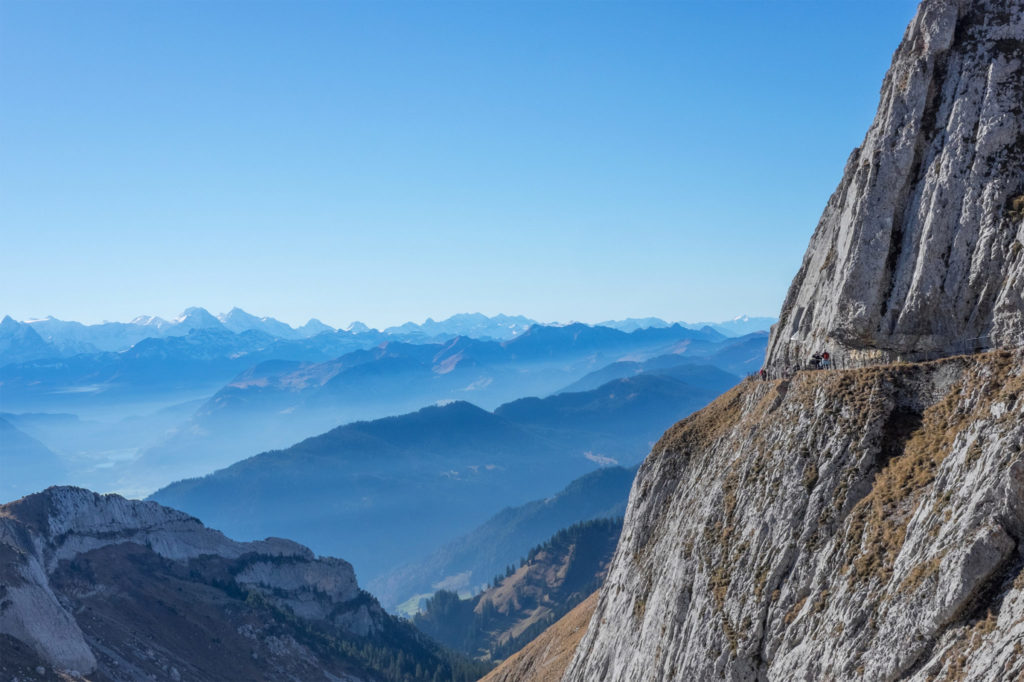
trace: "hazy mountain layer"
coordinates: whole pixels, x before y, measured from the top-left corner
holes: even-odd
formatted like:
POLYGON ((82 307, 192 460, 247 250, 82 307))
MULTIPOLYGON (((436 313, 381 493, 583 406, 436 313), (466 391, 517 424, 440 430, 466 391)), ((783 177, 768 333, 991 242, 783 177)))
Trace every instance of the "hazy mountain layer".
POLYGON ((198 329, 176 337, 143 339, 124 351, 79 354, 68 358, 46 355, 39 359, 0 366, 0 387, 3 391, 3 409, 10 412, 97 409, 98 405, 115 407, 142 402, 167 404, 204 395, 208 396, 247 368, 270 359, 294 361, 320 361, 359 349, 372 347, 382 342, 379 335, 324 334, 310 339, 283 341, 254 330, 236 333, 223 329, 198 329))
POLYGON ((643 375, 610 383, 595 391, 513 403, 491 413, 464 402, 431 407, 406 415, 347 425, 283 450, 261 454, 205 477, 172 484, 154 494, 153 499, 193 514, 237 537, 250 538, 278 535, 293 537, 325 553, 345 552, 365 581, 421 557, 479 525, 502 508, 558 493, 566 484, 602 464, 637 462, 664 427, 710 401, 719 389, 693 386, 665 377, 643 375))
POLYGON ((503 510, 467 534, 441 547, 425 557, 387 573, 367 583, 368 588, 390 611, 411 599, 410 612, 419 611, 419 598, 424 598, 439 589, 461 592, 475 592, 484 588, 487 582, 555 532, 577 523, 597 518, 615 518, 623 515, 636 468, 606 467, 582 476, 555 495, 503 510))
MULTIPOLYGON (((675 327, 639 331, 629 334, 605 328, 576 325, 564 327, 534 327, 512 340, 503 343, 460 337, 443 344, 389 343, 318 363, 272 361, 260 364, 240 374, 198 410, 193 418, 144 453, 131 477, 136 481, 148 477, 151 490, 175 478, 203 475, 261 450, 286 447, 301 439, 348 422, 404 413, 441 400, 467 400, 489 409, 523 396, 548 394, 609 363, 672 354, 681 362, 700 362, 735 343, 716 335, 675 327)), ((725 388, 720 376, 710 381, 716 394, 725 388)), ((754 339, 756 356, 763 352, 764 339, 754 339)))
POLYGON ((18 429, 0 415, 0 500, 11 500, 65 480, 67 473, 66 467, 59 457, 37 440, 18 429))
POLYGON ((594 389, 611 380, 633 376, 642 373, 650 373, 675 378, 688 383, 699 384, 715 381, 714 372, 725 372, 741 377, 761 368, 768 336, 768 332, 759 332, 730 341, 721 348, 705 356, 694 357, 688 361, 686 357, 676 354, 658 356, 642 361, 625 360, 612 363, 585 376, 558 391, 558 393, 580 392, 594 389))
MULTIPOLYGON (((70 358, 42 359, 0 367, 0 412, 60 457, 69 470, 68 482, 141 496, 173 480, 208 473, 257 452, 283 447, 346 422, 407 412, 440 400, 470 398, 497 406, 503 399, 557 390, 607 361, 648 357, 667 352, 680 363, 697 363, 708 357, 731 369, 737 366, 732 344, 719 336, 675 327, 631 333, 582 326, 534 329, 507 343, 460 338, 441 344, 380 343, 386 336, 374 331, 320 333, 312 338, 283 340, 254 329, 233 333, 211 315, 194 312, 191 317, 207 326, 184 335, 144 339, 123 352, 84 353, 70 358), (71 415, 59 423, 39 418, 44 413, 71 415)), ((19 325, 26 334, 35 335, 30 325, 19 325)))

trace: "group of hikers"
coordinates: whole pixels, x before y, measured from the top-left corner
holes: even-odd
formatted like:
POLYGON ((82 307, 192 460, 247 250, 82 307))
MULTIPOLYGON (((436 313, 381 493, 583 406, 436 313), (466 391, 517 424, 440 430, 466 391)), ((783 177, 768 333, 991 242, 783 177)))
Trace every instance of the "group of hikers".
POLYGON ((808 369, 830 369, 832 366, 832 360, 828 351, 821 351, 813 354, 811 357, 808 369))
MULTIPOLYGON (((815 352, 811 357, 807 365, 804 369, 819 370, 833 369, 833 359, 828 351, 824 351, 815 352)), ((769 378, 769 373, 767 368, 763 368, 755 375, 761 380, 766 382, 769 378)), ((795 365, 790 373, 783 374, 786 376, 790 376, 801 368, 795 365)))

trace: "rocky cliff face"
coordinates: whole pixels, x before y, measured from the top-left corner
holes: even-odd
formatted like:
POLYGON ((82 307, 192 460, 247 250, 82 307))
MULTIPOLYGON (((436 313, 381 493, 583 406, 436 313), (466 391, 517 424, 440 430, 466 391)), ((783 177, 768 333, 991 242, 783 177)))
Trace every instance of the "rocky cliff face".
POLYGON ((1024 0, 924 0, 885 78, 878 115, 825 211, 770 339, 768 365, 788 369, 819 349, 832 350, 846 371, 802 372, 777 381, 748 381, 667 432, 637 474, 617 551, 587 631, 562 679, 566 682, 629 680, 1024 680, 1024 331, 1024 0), (929 362, 882 364, 929 355, 946 358, 929 362), (1003 347, 984 354, 954 355, 982 347, 1003 347))
POLYGON ((933 362, 839 372, 801 372, 788 381, 746 382, 665 434, 637 475, 620 542, 591 624, 563 680, 571 682, 598 680, 657 680, 932 679, 1018 680, 1024 669, 1024 353, 996 352, 933 362))
POLYGON ((804 361, 812 352, 827 348, 847 360, 921 359, 923 353, 947 354, 953 351, 1024 346, 1024 50, 1024 2, 1020 0, 924 0, 897 51, 882 87, 879 110, 861 146, 850 155, 840 184, 825 209, 770 339, 768 362, 777 368, 804 361))
POLYGON ((98 680, 180 679, 359 680, 431 679, 436 672, 446 679, 475 679, 482 672, 463 665, 410 627, 387 616, 373 598, 359 589, 351 564, 338 559, 316 558, 308 548, 282 538, 241 544, 185 514, 152 502, 133 501, 76 488, 52 488, 0 507, 0 674, 29 679, 54 670, 98 680))
MULTIPOLYGON (((328 619, 338 606, 353 602, 360 596, 353 569, 347 562, 335 559, 316 560, 309 549, 288 540, 273 539, 250 543, 236 543, 185 514, 150 502, 130 501, 114 495, 103 496, 78 488, 53 488, 0 507, 0 574, 3 578, 3 590, 0 594, 0 631, 26 643, 49 665, 90 674, 105 662, 96 655, 97 644, 80 627, 74 611, 68 608, 70 595, 55 588, 54 575, 63 577, 62 566, 82 555, 97 554, 112 557, 108 549, 126 544, 142 547, 161 558, 182 564, 206 556, 239 563, 233 580, 239 587, 249 587, 311 619, 328 619)), ((364 635, 374 627, 374 618, 364 604, 355 606, 360 618, 339 608, 337 619, 364 635)), ((92 589, 104 590, 104 585, 92 585, 92 589)))

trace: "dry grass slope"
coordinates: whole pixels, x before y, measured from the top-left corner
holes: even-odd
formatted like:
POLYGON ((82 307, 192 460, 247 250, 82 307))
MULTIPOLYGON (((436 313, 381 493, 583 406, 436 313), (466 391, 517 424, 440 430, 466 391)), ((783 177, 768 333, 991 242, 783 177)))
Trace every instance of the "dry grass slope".
POLYGON ((597 602, 598 594, 594 593, 544 632, 523 649, 512 656, 481 680, 481 682, 558 682, 585 632, 597 602))

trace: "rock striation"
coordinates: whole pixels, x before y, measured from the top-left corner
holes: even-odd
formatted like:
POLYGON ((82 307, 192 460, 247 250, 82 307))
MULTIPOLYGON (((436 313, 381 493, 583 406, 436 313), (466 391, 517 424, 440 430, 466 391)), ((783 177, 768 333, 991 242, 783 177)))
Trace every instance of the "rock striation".
POLYGON ((928 679, 1017 680, 1024 670, 1024 352, 996 351, 988 354, 840 372, 800 372, 790 380, 746 382, 666 433, 638 472, 620 541, 591 623, 563 679, 567 682, 630 680, 863 680, 928 679))
POLYGON ((771 335, 766 364, 786 371, 820 349, 831 350, 844 371, 775 373, 781 380, 745 382, 664 434, 635 479, 621 537, 586 633, 561 679, 565 682, 695 680, 1024 680, 1024 315, 1024 0, 923 0, 884 81, 878 113, 861 147, 851 155, 840 186, 829 201, 771 335))
POLYGON ((768 365, 781 368, 805 361, 815 351, 827 349, 851 364, 898 359, 918 360, 963 351, 1024 345, 1024 20, 1023 0, 924 0, 909 27, 883 82, 878 112, 863 142, 849 157, 841 182, 828 202, 772 332, 768 354, 768 365))

